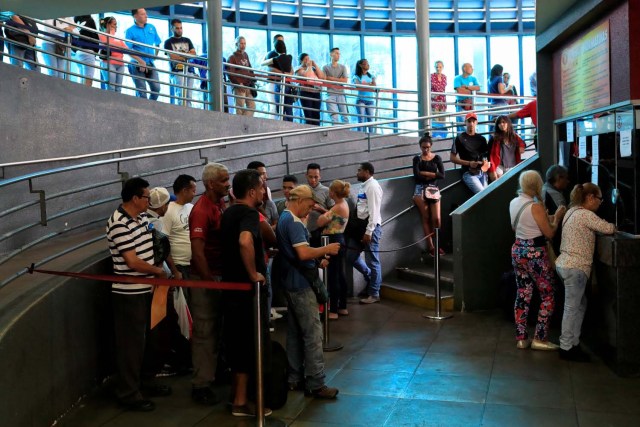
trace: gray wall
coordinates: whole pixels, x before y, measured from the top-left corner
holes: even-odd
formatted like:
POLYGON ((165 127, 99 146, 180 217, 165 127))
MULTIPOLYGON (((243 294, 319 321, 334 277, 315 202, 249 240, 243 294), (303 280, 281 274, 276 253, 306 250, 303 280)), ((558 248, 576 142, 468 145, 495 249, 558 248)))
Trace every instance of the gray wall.
POLYGON ((454 303, 457 309, 466 310, 488 309, 497 307, 499 286, 502 273, 511 268, 510 248, 514 241, 514 233, 511 228, 508 208, 509 202, 516 196, 519 172, 529 169, 539 170, 539 156, 534 155, 510 171, 481 194, 475 195, 452 213, 453 228, 454 280, 454 303))

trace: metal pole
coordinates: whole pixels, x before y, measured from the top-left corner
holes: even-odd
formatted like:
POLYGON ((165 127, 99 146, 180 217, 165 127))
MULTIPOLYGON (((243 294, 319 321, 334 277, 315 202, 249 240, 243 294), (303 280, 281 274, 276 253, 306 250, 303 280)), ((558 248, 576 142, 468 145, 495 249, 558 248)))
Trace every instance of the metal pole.
MULTIPOLYGON (((327 352, 337 351, 342 349, 343 345, 339 343, 332 343, 330 339, 329 316, 329 302, 327 301, 324 305, 324 329, 323 350, 327 352)), ((328 268, 324 266, 323 271, 323 279, 324 285, 328 290, 328 268)), ((329 243, 329 237, 324 234, 321 238, 322 246, 327 246, 329 243)))
MULTIPOLYGON (((418 63, 418 113, 420 117, 431 115, 431 90, 429 68, 429 40, 430 36, 429 19, 429 0, 416 1, 416 27, 418 63)), ((419 126, 419 128, 430 126, 419 126)))
POLYGON ((263 381, 263 348, 262 325, 262 313, 261 292, 262 282, 255 282, 255 336, 256 358, 256 425, 260 427, 264 426, 265 421, 264 410, 263 381))
POLYGON ((224 108, 223 95, 224 97, 223 70, 223 66, 222 57, 223 53, 222 38, 222 13, 221 0, 209 0, 206 2, 207 22, 207 50, 209 73, 208 72, 209 84, 208 88, 210 101, 209 108, 210 110, 222 112, 224 108))
POLYGON ((427 313, 423 314, 423 317, 436 320, 442 320, 453 317, 453 315, 449 315, 443 316, 441 313, 440 270, 439 237, 439 228, 434 228, 434 264, 435 286, 435 313, 433 314, 427 313))

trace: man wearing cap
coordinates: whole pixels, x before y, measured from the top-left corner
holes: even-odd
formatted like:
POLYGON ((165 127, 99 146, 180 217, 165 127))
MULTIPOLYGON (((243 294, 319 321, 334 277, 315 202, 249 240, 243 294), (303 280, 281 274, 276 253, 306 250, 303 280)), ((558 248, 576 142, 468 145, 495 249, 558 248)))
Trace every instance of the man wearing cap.
POLYGON ((276 230, 279 252, 282 283, 289 307, 287 340, 286 344, 289 369, 289 385, 291 390, 305 390, 305 394, 319 398, 334 399, 338 393, 338 389, 326 386, 324 364, 322 338, 322 328, 318 314, 318 302, 308 280, 303 273, 304 269, 311 270, 327 264, 328 255, 337 255, 340 249, 339 243, 333 243, 323 247, 314 248, 309 245, 310 234, 301 219, 308 215, 316 202, 312 189, 307 185, 302 185, 292 189, 289 193, 289 201, 279 220, 276 230), (316 259, 326 257, 319 265, 316 259))
MULTIPOLYGON (((146 212, 150 229, 154 229, 166 235, 166 229, 162 220, 162 218, 167 212, 171 198, 169 192, 163 187, 156 187, 150 190, 148 208, 146 212)), ((168 255, 166 262, 166 265, 162 265, 166 273, 181 279, 181 275, 174 262, 172 255, 168 255)))
MULTIPOLYGON (((169 395, 171 391, 170 387, 150 384, 142 388, 141 373, 151 311, 152 286, 147 284, 112 283, 112 302, 115 340, 116 378, 116 395, 119 403, 129 410, 138 411, 152 411, 155 407, 154 403, 145 398, 152 396, 169 395)), ((121 194, 122 203, 109 218, 106 230, 109 249, 113 263, 114 274, 142 278, 167 277, 163 269, 154 265, 153 242, 146 213, 151 197, 147 181, 137 177, 125 181, 121 194)))
POLYGON ((466 131, 458 135, 452 145, 450 156, 450 161, 461 166, 464 172, 463 177, 464 182, 474 194, 483 190, 488 184, 488 177, 486 173, 489 167, 489 162, 487 161, 488 151, 488 145, 486 140, 482 135, 476 134, 476 128, 478 120, 476 114, 472 112, 467 114, 465 118, 466 131))

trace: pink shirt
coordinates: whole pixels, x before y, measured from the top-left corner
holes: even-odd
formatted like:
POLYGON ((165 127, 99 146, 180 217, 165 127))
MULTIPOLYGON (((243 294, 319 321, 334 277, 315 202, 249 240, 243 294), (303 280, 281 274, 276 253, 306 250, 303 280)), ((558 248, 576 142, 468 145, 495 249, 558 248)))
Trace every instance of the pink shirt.
MULTIPOLYGON (((107 49, 107 43, 110 48, 121 49, 128 49, 127 45, 122 40, 110 37, 100 34, 99 36, 101 44, 106 45, 102 48, 106 53, 107 49)), ((117 65, 124 65, 123 61, 124 54, 119 51, 113 50, 109 52, 109 58, 106 62, 110 64, 117 65)))

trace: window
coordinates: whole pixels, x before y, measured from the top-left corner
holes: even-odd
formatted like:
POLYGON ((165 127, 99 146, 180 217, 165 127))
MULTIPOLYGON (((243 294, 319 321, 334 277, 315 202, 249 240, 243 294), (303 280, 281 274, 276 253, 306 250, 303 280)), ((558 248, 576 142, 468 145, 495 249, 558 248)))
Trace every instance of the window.
MULTIPOLYGON (((364 56, 368 61, 370 65, 370 73, 376 77, 376 85, 389 88, 393 87, 393 65, 390 60, 391 44, 391 37, 387 36, 364 36, 364 56)), ((394 119, 393 108, 392 94, 388 93, 378 94, 377 108, 374 115, 379 119, 394 119)), ((385 129, 384 134, 390 131, 385 129)))
POLYGON ((490 49, 491 55, 490 66, 494 66, 496 64, 503 65, 504 73, 510 73, 510 81, 509 83, 514 85, 518 94, 521 94, 520 68, 519 53, 519 41, 517 36, 492 36, 490 39, 490 49))
MULTIPOLYGON (((396 88, 400 90, 404 89, 412 91, 416 90, 418 86, 417 77, 417 39, 414 37, 395 37, 396 67, 396 88)), ((398 110, 395 116, 399 119, 417 117, 417 95, 412 93, 403 93, 401 92, 396 94, 397 103, 396 103, 398 110)), ((418 129, 418 123, 416 122, 396 125, 404 129, 418 129)))
POLYGON ((523 93, 524 96, 533 96, 531 89, 530 82, 531 75, 536 71, 536 57, 535 36, 524 36, 522 39, 522 65, 523 93))

